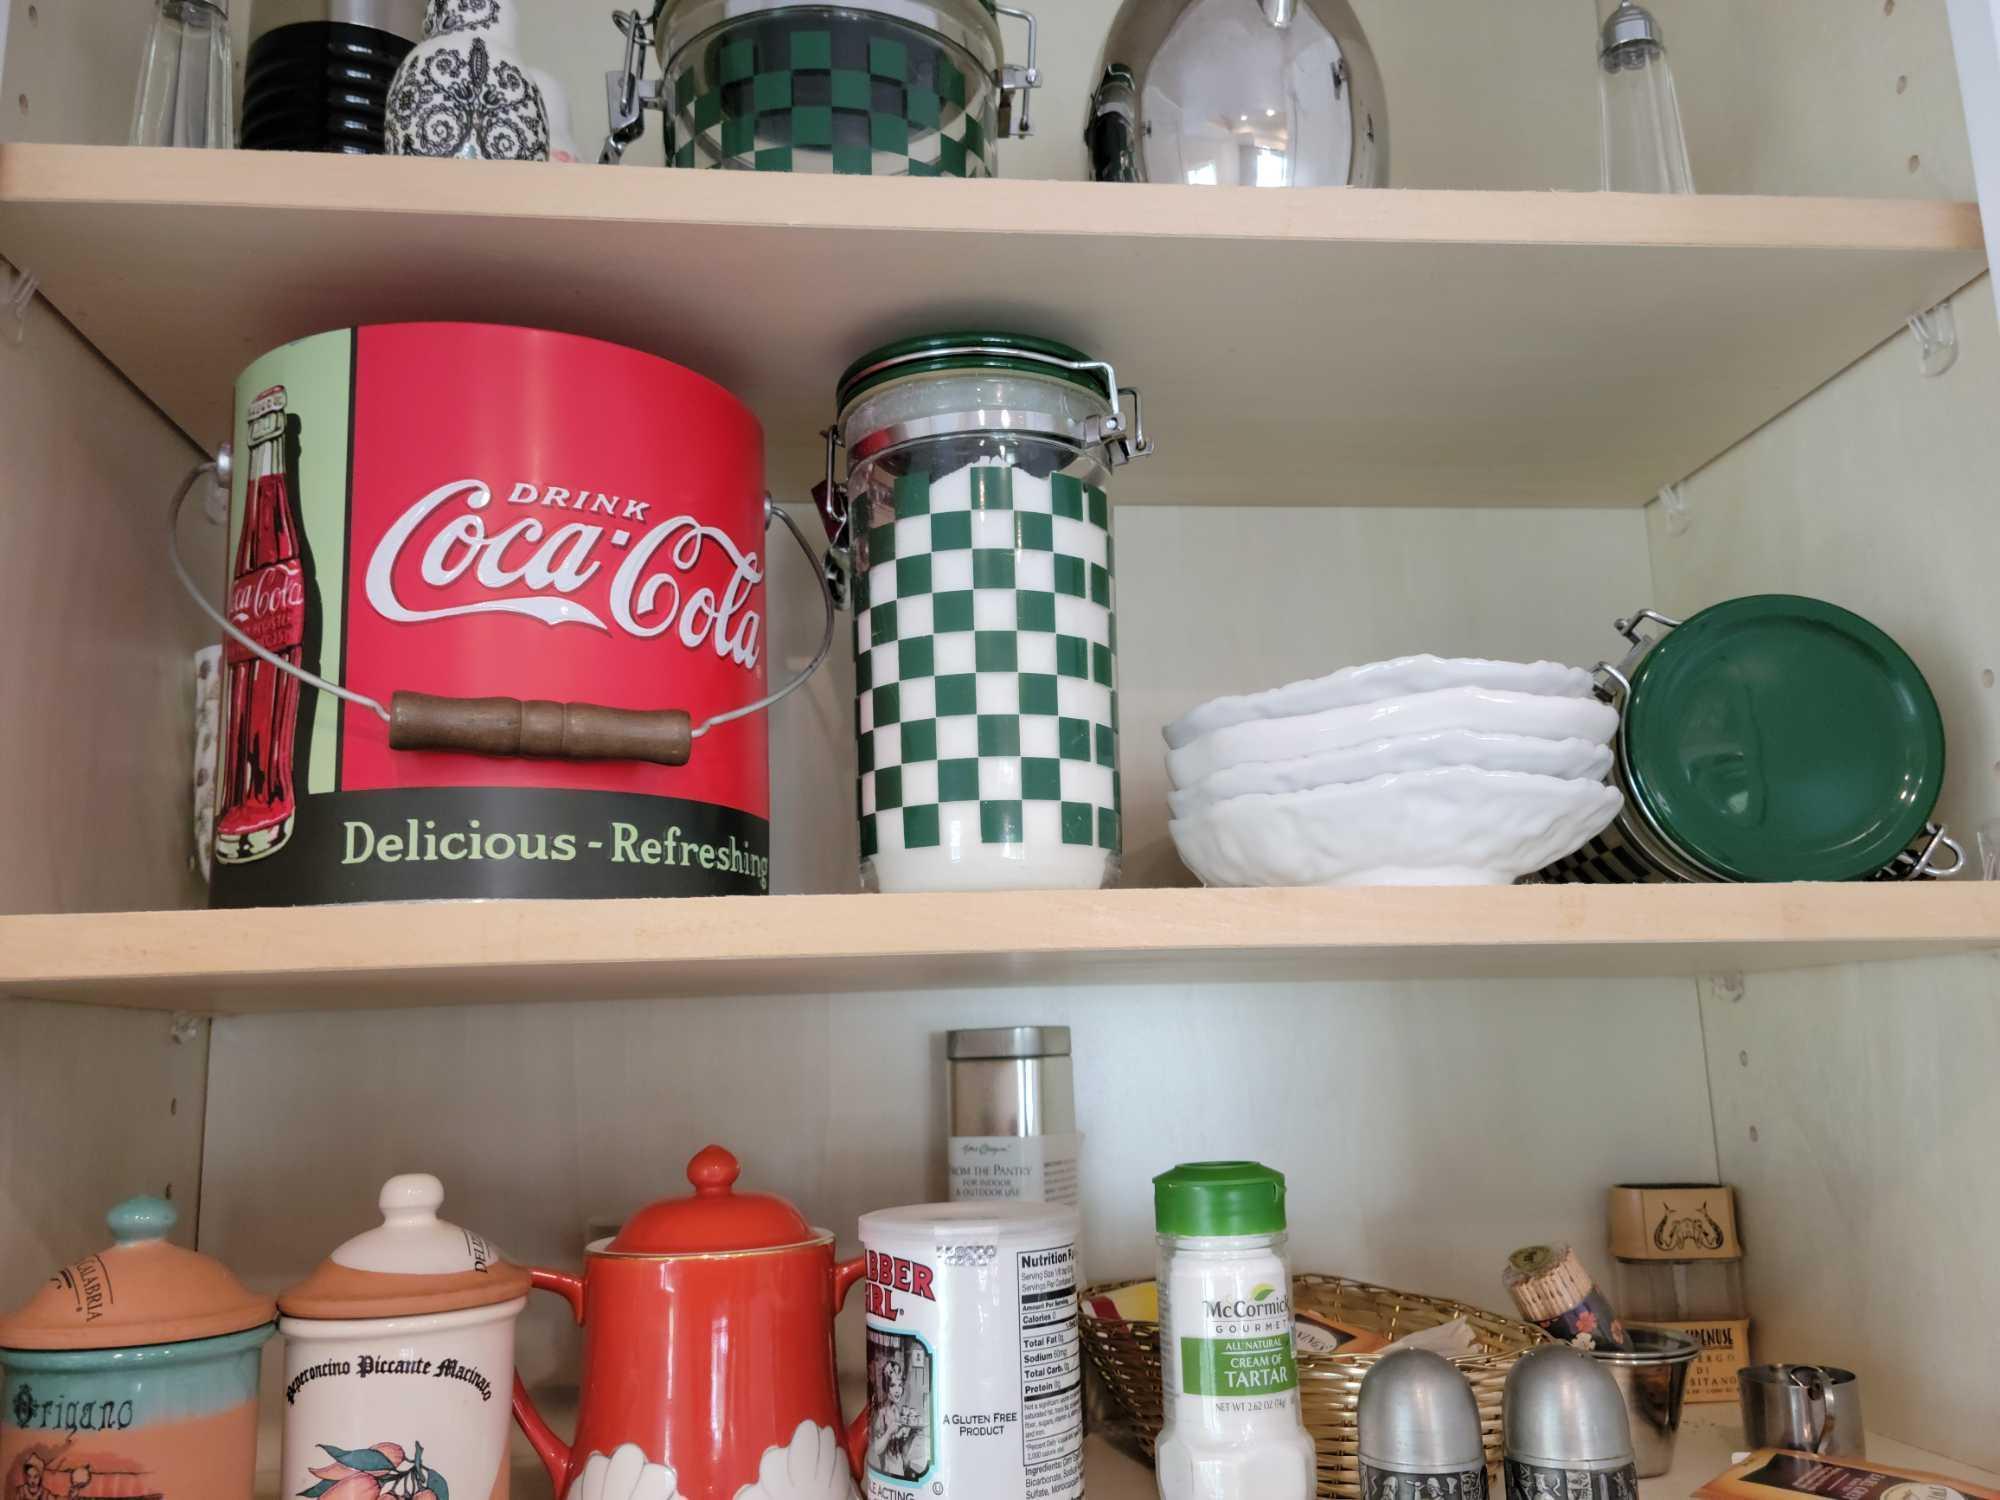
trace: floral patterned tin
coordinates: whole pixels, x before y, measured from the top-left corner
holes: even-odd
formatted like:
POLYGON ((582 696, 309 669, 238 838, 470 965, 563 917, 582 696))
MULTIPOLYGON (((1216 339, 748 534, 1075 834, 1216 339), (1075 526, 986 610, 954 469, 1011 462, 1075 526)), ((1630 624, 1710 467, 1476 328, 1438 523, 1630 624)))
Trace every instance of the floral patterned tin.
POLYGON ((435 1176, 414 1173, 389 1179, 378 1198, 385 1222, 343 1244, 309 1277, 279 1298, 286 1349, 280 1496, 320 1500, 505 1500, 509 1485, 508 1450, 515 1328, 530 1285, 527 1270, 507 1263, 483 1237, 439 1220, 444 1188, 435 1176))
POLYGON ((9 1500, 149 1500, 199 1496, 203 1500, 251 1500, 254 1485, 259 1351, 274 1331, 271 1299, 253 1296, 219 1262, 167 1242, 178 1212, 165 1200, 142 1197, 123 1202, 107 1216, 116 1244, 57 1272, 36 1296, 0 1321, 0 1489, 9 1500))

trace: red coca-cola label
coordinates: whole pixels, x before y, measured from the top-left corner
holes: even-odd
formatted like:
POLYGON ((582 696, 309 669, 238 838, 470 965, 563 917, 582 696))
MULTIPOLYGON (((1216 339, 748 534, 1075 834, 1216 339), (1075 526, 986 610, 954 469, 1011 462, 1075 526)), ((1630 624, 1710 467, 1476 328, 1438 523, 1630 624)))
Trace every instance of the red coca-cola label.
MULTIPOLYGON (((253 639, 282 654, 304 642, 329 677, 385 703, 398 691, 688 710, 697 724, 765 696, 768 641, 762 435, 752 414, 719 386, 661 359, 592 340, 483 325, 393 325, 313 338, 269 356, 244 377, 245 392, 283 384, 290 400, 289 493, 301 519, 300 557, 245 573, 232 584, 229 613, 253 639)), ((601 895, 757 891, 768 887, 767 722, 761 713, 711 729, 682 768, 630 761, 562 761, 392 750, 381 718, 308 688, 297 710, 298 812, 289 843, 256 870, 218 883, 218 900, 234 903, 446 895, 601 895)))

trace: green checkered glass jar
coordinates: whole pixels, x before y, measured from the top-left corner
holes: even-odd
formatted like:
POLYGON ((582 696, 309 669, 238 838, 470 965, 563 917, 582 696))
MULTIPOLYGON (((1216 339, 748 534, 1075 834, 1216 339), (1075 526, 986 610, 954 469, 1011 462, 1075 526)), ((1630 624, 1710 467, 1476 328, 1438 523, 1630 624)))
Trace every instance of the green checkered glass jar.
POLYGON ((664 79, 646 86, 636 79, 640 44, 628 46, 628 110, 613 99, 612 157, 639 132, 639 101, 662 109, 668 119, 667 161, 677 167, 868 175, 991 177, 996 173, 996 143, 1003 134, 1027 135, 1027 90, 1035 86, 1032 17, 991 0, 851 0, 839 6, 736 0, 666 0, 657 36, 664 79), (1024 68, 1007 66, 999 18, 1002 14, 1027 20, 1031 60, 1024 68))
POLYGON ((1116 880, 1122 851, 1114 546, 1108 488, 1114 466, 1147 451, 1135 392, 1128 424, 1113 369, 1061 344, 1008 335, 966 334, 904 341, 859 360, 840 381, 838 425, 829 433, 830 512, 836 550, 851 566, 855 632, 861 873, 864 887, 880 891, 1098 888, 1116 880), (846 485, 833 488, 834 444, 847 450, 846 485))

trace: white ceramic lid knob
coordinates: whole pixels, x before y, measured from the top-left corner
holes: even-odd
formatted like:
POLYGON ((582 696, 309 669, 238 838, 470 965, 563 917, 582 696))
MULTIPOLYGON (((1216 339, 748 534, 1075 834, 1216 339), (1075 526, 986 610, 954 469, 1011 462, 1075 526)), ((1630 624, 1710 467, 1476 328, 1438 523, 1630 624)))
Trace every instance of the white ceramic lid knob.
POLYGON ((384 1185, 377 1200, 386 1223, 399 1227, 435 1221, 444 1200, 444 1189, 441 1180, 429 1174, 403 1174, 391 1178, 384 1185))
POLYGON ((485 1271, 501 1257, 485 1239, 437 1217, 445 1198, 444 1184, 434 1175, 417 1173, 394 1176, 385 1183, 377 1199, 385 1222, 339 1246, 330 1257, 336 1265, 363 1271, 422 1276, 451 1275, 469 1271, 485 1271))

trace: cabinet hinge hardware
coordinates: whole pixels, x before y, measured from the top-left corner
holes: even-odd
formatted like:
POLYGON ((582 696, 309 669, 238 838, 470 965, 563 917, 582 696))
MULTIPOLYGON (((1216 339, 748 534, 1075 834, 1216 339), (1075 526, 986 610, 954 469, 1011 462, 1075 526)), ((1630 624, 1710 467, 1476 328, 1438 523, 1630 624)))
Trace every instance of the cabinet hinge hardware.
POLYGON ((1924 313, 1911 318, 1908 325, 1919 347, 1921 373, 1928 379, 1944 375, 1958 360, 1959 346, 1954 309, 1949 298, 1924 313))
POLYGON ((19 269, 10 271, 4 289, 5 311, 4 315, 6 336, 9 343, 17 347, 24 342, 27 311, 37 293, 39 278, 34 272, 19 269))

